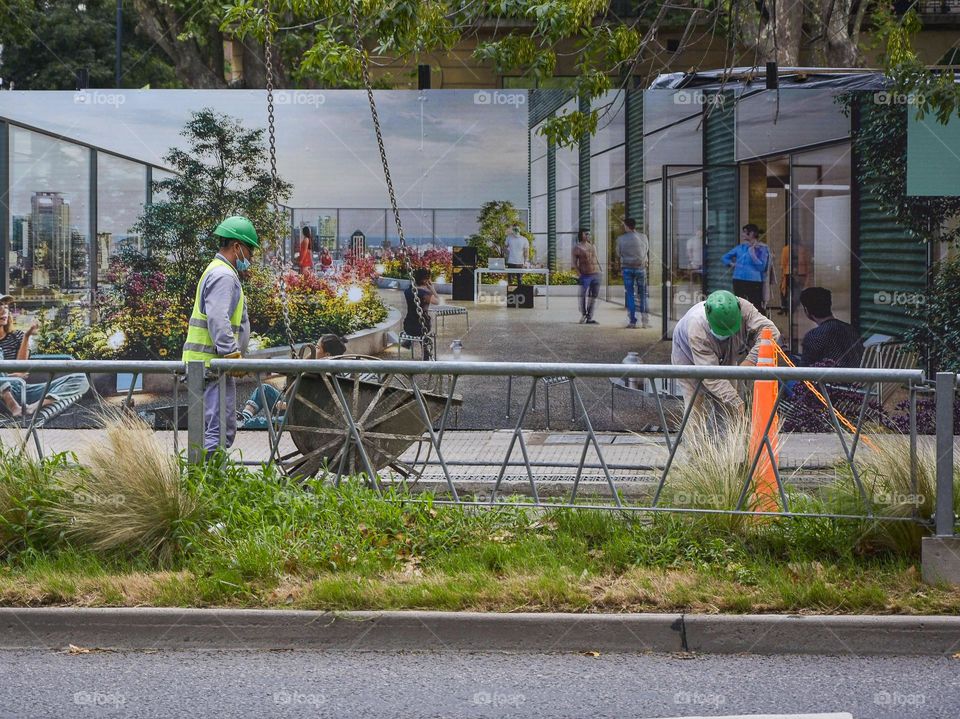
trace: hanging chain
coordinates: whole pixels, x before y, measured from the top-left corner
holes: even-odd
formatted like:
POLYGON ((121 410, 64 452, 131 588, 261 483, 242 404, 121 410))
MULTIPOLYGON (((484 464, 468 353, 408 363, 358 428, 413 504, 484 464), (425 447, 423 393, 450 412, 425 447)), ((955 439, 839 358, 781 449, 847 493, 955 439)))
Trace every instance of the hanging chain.
MULTIPOLYGON (((275 128, 274 103, 274 75, 272 46, 273 40, 272 19, 269 0, 263 8, 265 23, 265 41, 264 46, 265 54, 269 152, 271 180, 271 197, 275 213, 279 212, 278 181, 275 128)), ((282 313, 286 337, 289 345, 291 358, 296 358, 295 342, 291 324, 286 279, 286 269, 283 257, 283 248, 276 215, 271 217, 271 240, 274 251, 273 256, 274 267, 277 274, 282 313)))
MULTIPOLYGON (((363 82, 366 90, 384 174, 399 239, 399 248, 404 249, 406 245, 397 201, 389 167, 370 76, 367 56, 363 46, 357 6, 361 0, 350 0, 350 9, 355 35, 356 47, 360 57, 363 82)), ((418 318, 420 322, 424 347, 431 347, 431 357, 436 360, 436 351, 429 336, 428 323, 419 295, 414 277, 413 269, 411 268, 410 275, 411 287, 418 318)))

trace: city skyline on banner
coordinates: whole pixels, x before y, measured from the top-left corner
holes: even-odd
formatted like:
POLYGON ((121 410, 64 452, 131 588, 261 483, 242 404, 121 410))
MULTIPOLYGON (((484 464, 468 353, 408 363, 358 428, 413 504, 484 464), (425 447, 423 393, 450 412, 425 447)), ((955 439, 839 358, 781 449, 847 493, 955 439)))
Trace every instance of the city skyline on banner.
MULTIPOLYGON (((522 208, 527 203, 527 112, 525 91, 500 92, 513 102, 485 102, 474 91, 438 90, 430 91, 377 91, 376 98, 393 181, 401 208, 478 207, 489 200, 507 200, 522 208)), ((0 117, 162 167, 164 154, 172 147, 186 147, 180 132, 192 112, 205 108, 237 118, 248 128, 266 128, 266 97, 263 91, 92 90, 84 92, 13 91, 0 93, 0 117)), ((278 91, 275 100, 278 164, 279 173, 294 186, 288 205, 295 207, 389 207, 377 145, 365 92, 349 90, 317 91, 278 91)), ((35 187, 30 191, 57 192, 57 187, 35 187)))

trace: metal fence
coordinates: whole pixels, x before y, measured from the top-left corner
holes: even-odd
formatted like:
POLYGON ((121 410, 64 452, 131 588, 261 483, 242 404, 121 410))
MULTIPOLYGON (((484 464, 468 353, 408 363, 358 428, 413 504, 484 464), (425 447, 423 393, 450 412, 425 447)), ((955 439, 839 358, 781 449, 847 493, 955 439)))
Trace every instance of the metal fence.
MULTIPOLYGON (((186 448, 189 461, 198 462, 204 457, 204 393, 215 381, 225 390, 236 382, 227 373, 244 373, 249 391, 262 399, 263 433, 239 432, 238 447, 250 447, 254 438, 262 448, 254 463, 274 463, 291 476, 321 475, 337 486, 346 478, 360 478, 377 492, 390 485, 411 491, 404 501, 421 501, 415 493, 426 486, 434 496, 428 501, 484 506, 607 508, 619 511, 822 517, 916 522, 931 525, 939 536, 953 535, 953 413, 958 376, 942 372, 931 383, 920 370, 658 366, 652 365, 334 360, 215 360, 206 368, 199 362, 3 361, 4 373, 27 372, 49 385, 54 374, 85 372, 95 388, 90 412, 106 401, 96 389, 98 380, 125 372, 167 382, 164 390, 153 390, 154 405, 135 407, 145 416, 166 417, 155 426, 167 427, 174 453, 186 448), (710 397, 704 382, 723 380, 744 384, 767 379, 780 380, 771 411, 752 422, 769 430, 788 407, 789 385, 807 381, 823 394, 835 441, 832 458, 822 465, 818 487, 836 480, 836 466, 841 466, 864 500, 862 513, 810 512, 792 505, 799 474, 787 475, 769 441, 756 442, 746 459, 747 470, 735 506, 716 508, 671 503, 671 484, 679 463, 705 439, 693 431, 696 401, 684 403, 668 390, 672 381, 685 382, 692 400, 710 397), (872 493, 862 475, 862 446, 887 441, 909 442, 911 489, 918 490, 920 453, 935 449, 936 498, 934 515, 890 516, 875 514, 872 493), (468 433, 456 431, 456 417, 469 383, 502 380, 520 388, 520 410, 495 427, 496 452, 482 452, 468 433), (657 435, 597 431, 598 400, 612 383, 636 390, 631 399, 651 402, 660 421, 657 435), (555 435, 564 444, 535 446, 529 425, 539 393, 560 385, 570 397, 571 421, 578 431, 555 435), (899 385, 909 408, 909 430, 905 438, 887 434, 866 435, 873 387, 880 383, 899 385), (917 431, 917 398, 936 392, 936 437, 923 437, 917 431), (856 407, 844 407, 850 422, 845 428, 831 401, 831 386, 857 387, 862 399, 856 407), (765 463, 773 473, 775 508, 753 504, 757 472, 765 463), (270 378, 285 378, 285 386, 267 391, 270 378), (268 393, 287 405, 268 402, 268 393), (158 396, 172 403, 155 405, 158 396)), ((40 425, 33 419, 5 440, 41 453, 59 449, 44 440, 57 422, 40 425)), ((220 428, 230 424, 224 391, 220 392, 220 428)), ((132 382, 121 404, 136 400, 132 382)), ((221 430, 220 445, 226 444, 226 429, 221 430)), ((82 436, 69 429, 59 436, 82 436)))

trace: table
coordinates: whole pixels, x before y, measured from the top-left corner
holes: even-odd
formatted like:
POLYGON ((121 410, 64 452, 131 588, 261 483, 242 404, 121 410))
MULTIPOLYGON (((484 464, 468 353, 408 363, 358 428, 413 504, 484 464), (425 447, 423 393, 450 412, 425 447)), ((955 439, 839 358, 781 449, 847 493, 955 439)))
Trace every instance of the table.
POLYGON ((545 276, 546 284, 545 294, 546 302, 546 308, 549 309, 550 270, 546 268, 515 268, 493 269, 487 267, 485 268, 475 268, 474 273, 475 288, 474 295, 474 304, 479 303, 481 284, 481 276, 483 273, 494 274, 517 274, 521 275, 528 274, 536 274, 545 276))

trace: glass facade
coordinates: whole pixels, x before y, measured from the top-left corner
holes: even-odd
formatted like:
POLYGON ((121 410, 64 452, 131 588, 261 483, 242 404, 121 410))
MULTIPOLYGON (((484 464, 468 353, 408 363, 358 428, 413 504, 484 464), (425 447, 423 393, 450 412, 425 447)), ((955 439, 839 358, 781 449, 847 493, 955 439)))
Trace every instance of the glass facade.
POLYGON ((621 234, 625 208, 626 163, 625 158, 625 93, 621 91, 610 91, 594 100, 592 107, 598 114, 597 130, 590 143, 591 232, 601 265, 605 270, 602 285, 601 296, 609 300, 623 301, 622 279, 615 249, 615 238, 621 234))
MULTIPOLYGON (((557 267, 561 270, 569 270, 572 260, 572 252, 579 226, 579 187, 580 153, 579 142, 569 146, 556 148, 556 171, 556 247, 557 267)), ((560 113, 571 112, 577 109, 577 101, 570 101, 561 108, 560 113)), ((538 252, 535 257, 536 261, 546 263, 546 252, 541 256, 538 252)))
MULTIPOLYGON (((531 218, 530 229, 534 236, 534 254, 536 258, 541 258, 545 261, 548 255, 548 201, 547 196, 548 180, 547 173, 548 167, 547 160, 548 144, 546 139, 538 132, 543 122, 530 129, 529 133, 530 139, 530 206, 531 218)), ((562 258, 558 253, 558 261, 563 262, 562 258)))
MULTIPOLYGON (((10 166, 9 171, 10 221, 7 257, 9 291, 23 307, 65 300, 90 289, 91 173, 92 150, 20 127, 9 127, 10 166)), ((145 189, 141 186, 141 199, 145 189)))
POLYGON ((814 89, 782 89, 778 91, 763 91, 741 98, 736 105, 736 159, 740 160, 783 152, 816 144, 845 139, 850 136, 850 118, 843 113, 843 106, 836 101, 838 91, 814 89))
POLYGON ((111 259, 122 249, 127 248, 142 251, 141 237, 132 230, 142 212, 147 199, 146 193, 147 167, 135 162, 103 153, 97 153, 97 221, 96 264, 98 281, 102 283, 106 282, 111 259))

